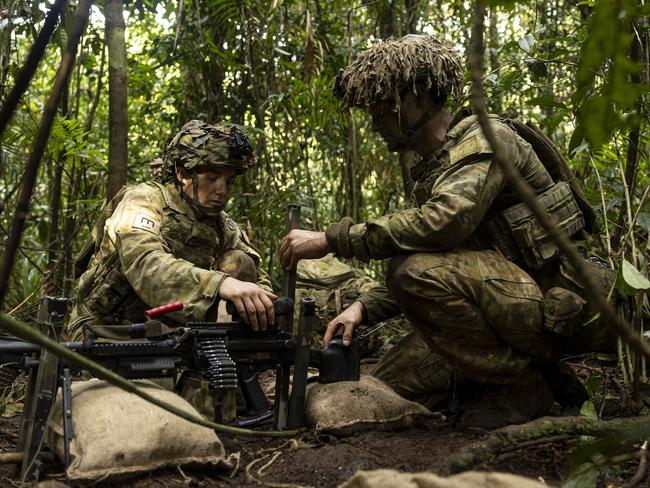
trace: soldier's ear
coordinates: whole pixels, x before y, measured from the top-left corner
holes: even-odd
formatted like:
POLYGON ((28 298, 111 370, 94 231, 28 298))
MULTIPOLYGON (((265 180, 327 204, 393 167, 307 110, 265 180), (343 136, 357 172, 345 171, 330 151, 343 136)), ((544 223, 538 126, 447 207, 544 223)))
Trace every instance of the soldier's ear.
POLYGON ((176 177, 177 181, 184 185, 186 184, 186 182, 191 180, 191 178, 188 172, 184 168, 180 167, 176 169, 176 177))

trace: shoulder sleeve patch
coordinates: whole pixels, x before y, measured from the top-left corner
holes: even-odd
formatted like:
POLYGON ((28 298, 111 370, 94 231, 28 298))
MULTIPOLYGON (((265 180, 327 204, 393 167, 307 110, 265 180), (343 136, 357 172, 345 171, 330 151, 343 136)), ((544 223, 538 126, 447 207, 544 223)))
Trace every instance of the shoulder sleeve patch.
POLYGON ((135 215, 132 224, 132 229, 138 229, 148 231, 158 235, 160 228, 160 224, 159 220, 148 213, 139 211, 135 215))
POLYGON ((481 133, 474 133, 474 134, 464 138, 455 146, 449 150, 449 160, 450 166, 471 158, 472 159, 481 159, 481 155, 482 157, 493 153, 489 143, 481 133))

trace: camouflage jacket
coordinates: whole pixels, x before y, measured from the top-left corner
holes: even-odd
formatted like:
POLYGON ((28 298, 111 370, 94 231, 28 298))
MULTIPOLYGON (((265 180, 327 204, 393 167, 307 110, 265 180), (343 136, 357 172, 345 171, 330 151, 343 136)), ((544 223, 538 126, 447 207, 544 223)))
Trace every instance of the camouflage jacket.
MULTIPOLYGON (((420 161, 412 170, 414 182, 409 208, 355 225, 347 218, 328 227, 326 234, 330 248, 343 257, 356 257, 364 261, 394 257, 400 254, 422 252, 436 252, 467 247, 476 248, 471 238, 488 213, 505 209, 519 201, 509 187, 501 170, 492 160, 492 151, 481 130, 476 116, 470 116, 460 121, 449 130, 440 148, 431 159, 420 161)), ((494 116, 490 116, 496 133, 504 145, 507 157, 519 170, 526 181, 540 194, 555 184, 530 145, 494 116)), ((364 294, 359 300, 363 302, 369 323, 380 321, 400 313, 399 307, 385 287, 381 286, 364 294)))
POLYGON ((87 269, 77 283, 76 307, 71 316, 70 330, 74 328, 73 322, 92 319, 95 324, 121 324, 143 320, 146 309, 178 301, 184 302, 184 310, 168 314, 171 323, 181 324, 191 321, 202 321, 215 304, 220 285, 228 275, 215 269, 219 256, 229 249, 242 250, 252 257, 258 268, 258 284, 266 289, 271 290, 269 276, 259 267, 260 257, 247 240, 245 233, 224 212, 215 220, 198 221, 188 204, 183 201, 173 184, 165 185, 153 182, 148 182, 126 190, 122 199, 104 226, 103 236, 87 269))

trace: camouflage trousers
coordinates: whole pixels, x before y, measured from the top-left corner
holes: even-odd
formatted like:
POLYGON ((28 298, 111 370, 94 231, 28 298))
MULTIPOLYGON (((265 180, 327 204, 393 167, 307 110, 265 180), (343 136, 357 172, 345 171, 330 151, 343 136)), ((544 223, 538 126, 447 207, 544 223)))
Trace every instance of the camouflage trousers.
MULTIPOLYGON (((556 357, 562 354, 607 349, 612 343, 601 323, 588 320, 593 312, 588 306, 578 322, 592 322, 589 326, 581 327, 573 338, 560 337, 547 331, 543 326, 544 312, 544 289, 538 285, 538 280, 546 286, 562 286, 579 293, 578 287, 569 283, 570 272, 562 261, 550 267, 534 279, 518 266, 492 251, 459 250, 439 253, 418 253, 393 259, 389 270, 387 285, 414 329, 391 349, 376 367, 373 374, 389 385, 401 395, 431 408, 448 396, 453 386, 466 384, 509 385, 523 383, 536 374, 532 362, 534 357, 556 357)), ((591 263, 592 269, 602 276, 602 293, 606 294, 611 283, 611 275, 591 263)))

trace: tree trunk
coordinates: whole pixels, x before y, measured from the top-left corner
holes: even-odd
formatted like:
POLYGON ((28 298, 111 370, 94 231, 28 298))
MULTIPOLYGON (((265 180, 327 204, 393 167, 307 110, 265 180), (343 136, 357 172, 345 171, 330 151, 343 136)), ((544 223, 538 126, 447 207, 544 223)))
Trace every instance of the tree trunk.
MULTIPOLYGON (((499 44, 498 21, 498 8, 496 5, 489 8, 489 19, 490 19, 488 35, 489 35, 489 51, 490 71, 498 75, 498 71, 500 67, 498 52, 499 44)), ((490 101, 492 110, 498 114, 503 112, 502 95, 501 90, 493 90, 490 101)))
POLYGON ((106 50, 105 46, 102 46, 102 50, 100 62, 99 71, 97 78, 96 90, 84 125, 84 130, 87 134, 91 131, 94 118, 96 110, 99 104, 103 84, 104 66, 105 64, 106 50))
POLYGON ((127 85, 127 57, 125 41, 125 27, 122 0, 105 0, 106 39, 108 48, 109 82, 109 124, 108 177, 107 200, 111 199, 127 181, 128 140, 127 85))
POLYGON ((404 34, 412 34, 417 33, 417 26, 419 19, 420 0, 405 0, 404 3, 406 15, 404 25, 404 34))
MULTIPOLYGON (((630 203, 632 203, 638 167, 638 154, 640 127, 640 122, 643 118, 643 100, 639 94, 635 106, 636 118, 629 132, 625 171, 624 178, 627 185, 630 197, 630 203)), ((640 36, 633 36, 630 52, 631 61, 641 66, 647 53, 648 46, 643 42, 647 39, 646 34, 640 34, 640 36)), ((618 251, 621 244, 621 240, 624 230, 627 212, 624 203, 620 211, 617 222, 611 237, 611 246, 614 251, 618 251)), ((642 80, 639 73, 635 73, 630 76, 630 81, 637 85, 642 82, 648 83, 648 80, 642 80)), ((639 32, 644 32, 644 21, 642 20, 636 27, 639 32)))
POLYGON ((7 18, 7 23, 0 36, 0 100, 3 100, 7 81, 8 81, 11 67, 12 37, 13 26, 11 13, 12 13, 14 2, 6 0, 2 3, 2 9, 10 13, 7 18))

